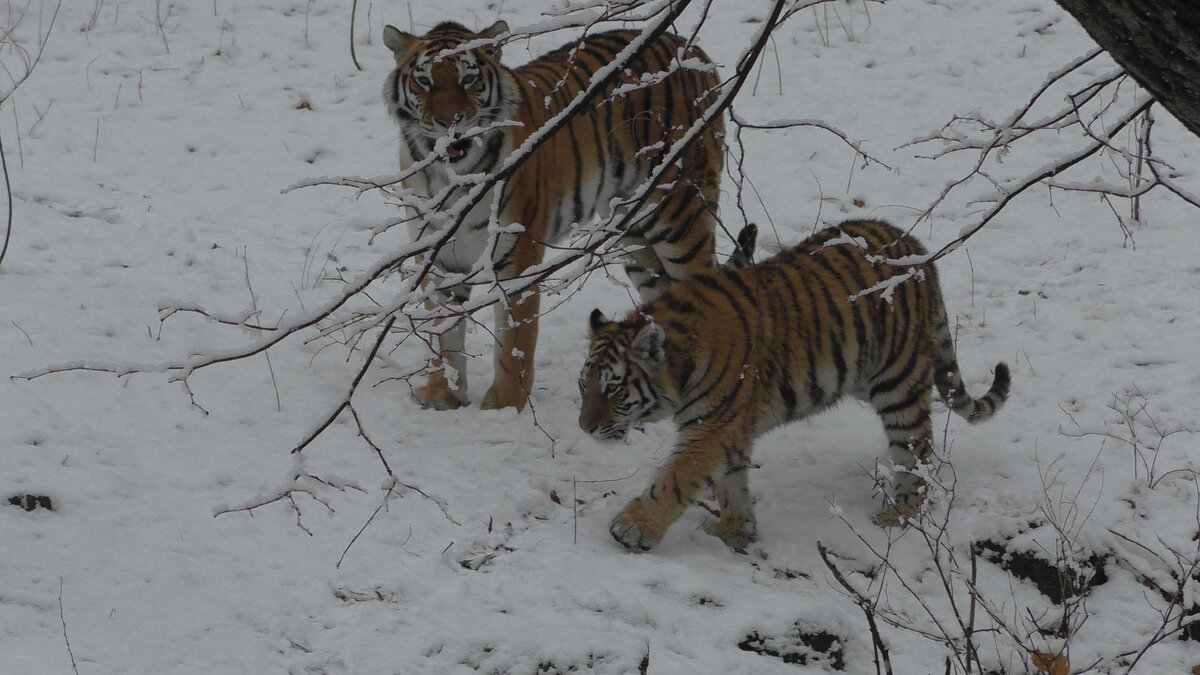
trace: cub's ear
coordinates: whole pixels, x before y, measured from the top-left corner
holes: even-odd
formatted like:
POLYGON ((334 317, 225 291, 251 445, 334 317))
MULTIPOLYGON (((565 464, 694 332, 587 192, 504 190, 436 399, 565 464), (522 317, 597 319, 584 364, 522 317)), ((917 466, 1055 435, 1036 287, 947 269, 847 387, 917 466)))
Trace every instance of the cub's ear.
POLYGON ((383 35, 383 39, 384 43, 394 54, 397 59, 403 56, 416 38, 416 36, 402 32, 393 26, 388 25, 384 28, 383 35))
MULTIPOLYGON (((502 35, 509 33, 510 29, 506 21, 500 20, 480 33, 480 36, 484 38, 496 38, 502 35)), ((492 45, 483 49, 492 61, 500 61, 501 50, 499 45, 492 45)))
POLYGON ((754 252, 756 247, 757 233, 757 226, 753 223, 749 223, 740 231, 737 237, 737 248, 744 258, 748 266, 752 265, 754 252))
POLYGON ((602 328, 611 323, 608 318, 604 315, 602 311, 598 309, 594 309, 589 318, 589 338, 602 329, 602 328))
POLYGON ((757 226, 750 222, 737 234, 735 248, 724 266, 725 269, 732 270, 745 269, 754 265, 753 257, 757 236, 757 226))
POLYGON ((640 330, 635 337, 631 346, 631 357, 642 366, 652 371, 661 366, 665 360, 665 332, 661 325, 651 322, 640 330))

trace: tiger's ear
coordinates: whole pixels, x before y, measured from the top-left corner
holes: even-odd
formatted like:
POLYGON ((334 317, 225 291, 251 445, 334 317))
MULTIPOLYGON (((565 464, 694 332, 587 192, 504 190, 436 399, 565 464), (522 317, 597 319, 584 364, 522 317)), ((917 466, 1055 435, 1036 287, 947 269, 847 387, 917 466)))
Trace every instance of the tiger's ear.
POLYGON ((658 369, 665 360, 665 332, 661 325, 651 321, 639 331, 635 337, 631 346, 631 357, 641 365, 652 371, 658 369))
POLYGON ((594 335, 607 325, 611 323, 608 318, 604 315, 602 311, 598 309, 594 309, 589 318, 589 337, 594 335))
MULTIPOLYGON (((479 34, 482 38, 496 38, 502 35, 509 33, 510 29, 506 21, 500 20, 479 34)), ((495 44, 484 48, 484 51, 490 59, 497 62, 500 60, 501 50, 499 44, 495 44)))
POLYGON ((417 37, 408 33, 404 33, 393 26, 389 25, 384 27, 383 36, 383 42, 394 54, 396 58, 403 56, 417 37))

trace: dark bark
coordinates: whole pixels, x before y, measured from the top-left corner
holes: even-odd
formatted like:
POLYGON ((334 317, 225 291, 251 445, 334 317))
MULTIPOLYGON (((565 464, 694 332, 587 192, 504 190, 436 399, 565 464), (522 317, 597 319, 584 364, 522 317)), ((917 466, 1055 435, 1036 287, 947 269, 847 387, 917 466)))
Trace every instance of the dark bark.
POLYGON ((1194 134, 1200 137, 1200 0, 1056 0, 1058 4, 1073 16, 1099 45, 1161 104, 1194 134))

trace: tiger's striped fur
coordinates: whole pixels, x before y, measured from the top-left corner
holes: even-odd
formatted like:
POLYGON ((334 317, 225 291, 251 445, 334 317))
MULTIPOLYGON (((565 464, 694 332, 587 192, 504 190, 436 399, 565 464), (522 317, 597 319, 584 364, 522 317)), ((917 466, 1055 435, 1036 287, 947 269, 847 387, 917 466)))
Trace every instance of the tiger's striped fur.
MULTIPOLYGON (((679 428, 678 446, 646 490, 615 517, 609 530, 620 543, 633 550, 649 550, 705 486, 711 488, 720 506, 720 519, 706 528, 734 549, 746 546, 757 534, 746 477, 752 441, 776 426, 827 409, 845 395, 867 401, 881 417, 894 464, 913 470, 932 450, 931 390, 935 387, 951 409, 973 423, 989 419, 1006 400, 1011 379, 1006 364, 998 363, 989 393, 975 400, 964 389, 935 268, 930 264, 906 266, 927 252, 916 239, 881 221, 851 221, 820 232, 794 248, 745 269, 712 270, 675 285, 663 295, 615 323, 596 310, 591 316, 589 353, 581 374, 580 427, 597 438, 619 438, 633 425, 672 417, 679 428)), ((922 499, 923 480, 906 470, 898 476, 889 504, 875 519, 882 525, 897 525, 916 514, 922 499)))
MULTIPOLYGON (((501 280, 513 277, 542 260, 546 244, 563 239, 574 224, 608 216, 618 202, 641 186, 667 153, 715 101, 720 83, 713 65, 700 49, 668 33, 652 43, 599 98, 541 145, 506 184, 498 202, 489 194, 470 211, 454 240, 437 254, 436 265, 442 272, 467 273, 486 255, 501 280), (502 233, 489 232, 489 218, 497 202, 502 233)), ((454 184, 454 175, 493 172, 529 136, 568 105, 598 71, 641 34, 633 30, 590 34, 511 71, 502 65, 496 39, 509 31, 502 21, 477 34, 455 23, 442 23, 420 38, 387 26, 383 41, 395 54, 396 66, 387 78, 383 93, 389 113, 399 126, 401 168, 409 168, 436 154, 439 158, 404 181, 407 188, 424 197, 443 196, 449 206, 466 191, 454 184)), ((627 271, 644 301, 658 295, 673 281, 715 266, 713 231, 723 157, 723 122, 717 117, 666 173, 622 241, 633 249, 627 271)), ((483 399, 484 408, 523 407, 532 388, 539 302, 537 293, 521 293, 496 306, 495 380, 483 399)), ((449 330, 439 329, 439 358, 426 385, 414 391, 422 405, 449 409, 467 402, 463 321, 449 330)), ((462 300, 471 293, 466 282, 448 294, 462 300)))

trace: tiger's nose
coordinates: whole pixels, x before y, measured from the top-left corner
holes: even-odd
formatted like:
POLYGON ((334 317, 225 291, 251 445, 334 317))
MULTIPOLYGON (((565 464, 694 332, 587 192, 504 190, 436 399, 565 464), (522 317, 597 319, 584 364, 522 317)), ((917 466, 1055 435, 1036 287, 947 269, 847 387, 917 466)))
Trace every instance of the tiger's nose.
POLYGON ((460 120, 461 116, 456 114, 455 116, 449 117, 439 116, 434 118, 435 123, 444 127, 449 128, 456 124, 460 120))

